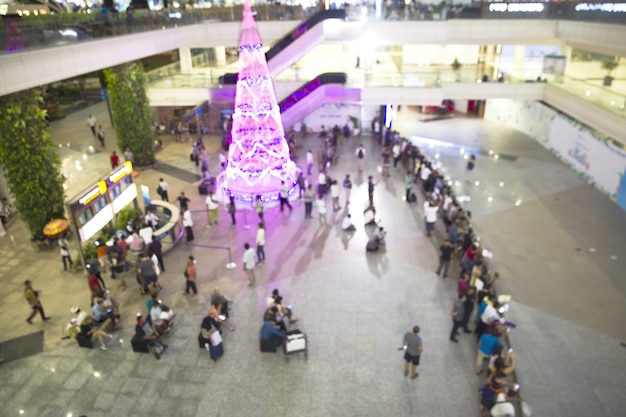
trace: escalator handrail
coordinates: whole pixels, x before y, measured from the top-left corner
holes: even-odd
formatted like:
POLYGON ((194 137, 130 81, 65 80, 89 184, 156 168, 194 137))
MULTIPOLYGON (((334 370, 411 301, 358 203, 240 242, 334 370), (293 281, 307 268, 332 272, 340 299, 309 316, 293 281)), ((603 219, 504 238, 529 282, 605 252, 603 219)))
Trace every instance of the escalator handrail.
MULTIPOLYGON (((265 54, 267 61, 270 61, 273 57, 277 55, 295 40, 308 31, 317 24, 328 19, 340 19, 345 20, 347 14, 345 9, 332 9, 330 10, 323 10, 310 17, 304 22, 291 31, 272 46, 265 54)), ((219 79, 220 84, 225 85, 236 84, 238 73, 227 73, 222 76, 219 79)))
POLYGON ((280 112, 283 113, 304 98, 321 86, 328 84, 339 84, 344 85, 347 81, 347 73, 334 72, 332 73, 322 73, 293 92, 279 103, 280 112))

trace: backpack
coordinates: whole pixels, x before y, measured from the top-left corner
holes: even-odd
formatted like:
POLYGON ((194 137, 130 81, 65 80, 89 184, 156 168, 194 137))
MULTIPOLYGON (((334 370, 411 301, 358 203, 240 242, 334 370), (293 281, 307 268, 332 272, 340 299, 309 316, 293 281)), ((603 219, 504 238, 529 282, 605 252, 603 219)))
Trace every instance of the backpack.
POLYGON ((479 391, 481 392, 482 398, 482 402, 487 404, 491 403, 495 403, 498 393, 502 392, 502 390, 493 387, 490 382, 486 382, 479 387, 479 391))
POLYGON ((363 150, 360 148, 358 151, 357 157, 360 159, 362 159, 364 156, 363 150))

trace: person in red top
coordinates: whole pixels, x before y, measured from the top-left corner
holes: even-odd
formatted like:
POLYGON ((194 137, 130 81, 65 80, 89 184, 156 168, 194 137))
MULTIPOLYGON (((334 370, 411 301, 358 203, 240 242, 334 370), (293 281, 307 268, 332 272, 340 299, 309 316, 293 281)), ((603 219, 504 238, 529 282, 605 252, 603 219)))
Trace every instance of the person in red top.
POLYGON ((98 279, 93 273, 89 272, 88 271, 87 277, 89 288, 91 292, 91 302, 90 306, 94 304, 94 299, 101 296, 103 292, 103 289, 98 279))
POLYGON ((119 158, 115 151, 114 150, 110 156, 110 160, 112 168, 116 168, 119 164, 119 158))

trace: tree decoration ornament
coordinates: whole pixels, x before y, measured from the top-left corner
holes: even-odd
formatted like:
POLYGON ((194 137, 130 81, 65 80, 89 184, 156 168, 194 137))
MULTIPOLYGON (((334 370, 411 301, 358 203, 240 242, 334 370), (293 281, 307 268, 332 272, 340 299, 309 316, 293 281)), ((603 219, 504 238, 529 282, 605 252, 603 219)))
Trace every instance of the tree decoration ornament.
POLYGON ((230 144, 226 169, 221 179, 221 189, 228 196, 233 195, 238 202, 254 202, 256 195, 261 195, 263 202, 276 202, 283 182, 288 186, 290 195, 295 194, 297 183, 297 168, 291 159, 273 84, 262 47, 260 36, 249 4, 246 0, 244 7, 239 53, 239 77, 237 83, 230 144))

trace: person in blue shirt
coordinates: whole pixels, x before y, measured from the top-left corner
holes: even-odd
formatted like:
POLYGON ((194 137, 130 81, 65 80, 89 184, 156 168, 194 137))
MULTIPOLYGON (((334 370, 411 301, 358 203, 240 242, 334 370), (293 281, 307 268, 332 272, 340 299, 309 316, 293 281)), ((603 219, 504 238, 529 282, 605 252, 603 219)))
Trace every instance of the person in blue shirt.
POLYGON ((277 347, 281 345, 282 341, 285 337, 284 333, 278 330, 270 320, 266 320, 263 325, 261 329, 261 339, 264 341, 268 341, 273 340, 277 347))
POLYGON ((104 323, 108 319, 110 319, 112 323, 114 329, 117 330, 118 326, 112 309, 107 310, 102 306, 103 298, 98 298, 94 304, 92 308, 92 316, 94 320, 98 323, 104 323))
POLYGON ((480 338, 477 351, 476 368, 476 374, 481 374, 483 370, 483 365, 484 359, 489 358, 493 351, 497 346, 500 346, 500 342, 493 332, 483 334, 480 338))

